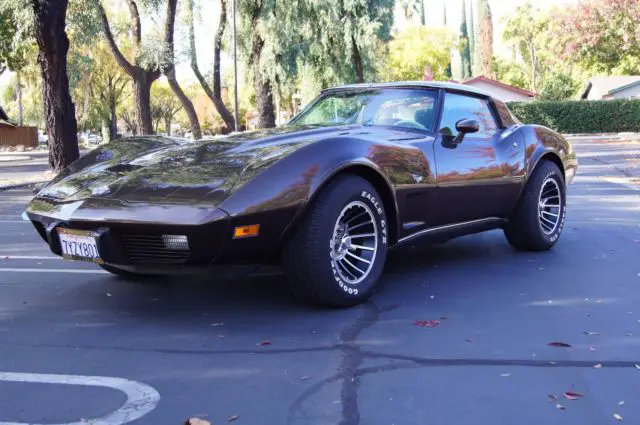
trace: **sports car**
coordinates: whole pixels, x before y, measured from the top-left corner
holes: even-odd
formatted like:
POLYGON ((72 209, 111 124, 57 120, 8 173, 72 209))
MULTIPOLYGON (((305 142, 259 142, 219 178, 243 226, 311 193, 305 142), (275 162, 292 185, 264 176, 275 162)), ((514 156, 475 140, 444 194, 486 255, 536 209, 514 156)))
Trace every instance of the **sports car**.
POLYGON ((389 249, 420 240, 435 244, 458 236, 502 228, 510 245, 520 250, 547 250, 557 242, 565 222, 567 185, 573 180, 578 165, 573 148, 561 135, 545 127, 520 124, 504 103, 475 88, 450 83, 428 82, 347 85, 325 90, 285 126, 194 142, 170 137, 133 137, 120 139, 101 146, 76 160, 37 194, 25 213, 54 254, 70 259, 94 262, 113 274, 131 278, 171 274, 202 273, 217 276, 257 273, 282 266, 294 293, 307 302, 336 307, 350 306, 367 300, 381 275, 389 249))

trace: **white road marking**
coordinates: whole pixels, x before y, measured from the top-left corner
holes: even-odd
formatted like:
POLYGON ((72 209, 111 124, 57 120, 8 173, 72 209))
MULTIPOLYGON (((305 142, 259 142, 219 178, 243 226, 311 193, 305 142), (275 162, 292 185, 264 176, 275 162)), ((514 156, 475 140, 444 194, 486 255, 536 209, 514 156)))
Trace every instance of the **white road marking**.
MULTIPOLYGON (((122 407, 110 414, 99 418, 56 425, 85 425, 89 423, 93 425, 122 425, 138 419, 152 411, 157 405, 160 399, 159 393, 150 386, 139 382, 127 380, 122 378, 93 376, 45 374, 19 373, 6 373, 0 372, 0 381, 11 382, 70 385, 101 387, 114 389, 125 393, 127 400, 122 407)), ((53 425, 55 424, 40 424, 16 422, 4 422, 0 421, 0 425, 53 425)))
POLYGON ((77 269, 53 269, 19 268, 6 268, 0 267, 0 273, 3 272, 42 273, 66 273, 89 274, 105 274, 108 272, 101 270, 77 269))
POLYGON ((50 255, 40 255, 42 256, 34 255, 18 255, 6 254, 0 253, 0 260, 9 260, 13 259, 24 260, 30 259, 39 260, 63 260, 63 258, 58 256, 50 255))

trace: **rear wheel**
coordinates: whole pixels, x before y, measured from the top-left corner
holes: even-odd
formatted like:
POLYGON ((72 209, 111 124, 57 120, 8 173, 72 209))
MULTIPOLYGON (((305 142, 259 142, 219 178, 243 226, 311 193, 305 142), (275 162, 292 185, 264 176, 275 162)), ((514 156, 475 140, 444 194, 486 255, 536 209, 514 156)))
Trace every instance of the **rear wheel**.
POLYGON ((352 175, 342 175, 330 182, 320 193, 295 234, 286 247, 284 253, 284 263, 288 274, 290 285, 295 295, 306 302, 333 307, 346 307, 361 303, 368 299, 383 269, 387 251, 387 223, 384 208, 380 197, 374 187, 363 178, 352 175))
POLYGON ((550 161, 542 160, 534 171, 521 197, 514 213, 505 229, 505 234, 510 244, 517 249, 539 251, 550 249, 557 241, 562 233, 566 212, 566 193, 564 179, 560 170, 556 164, 550 161))

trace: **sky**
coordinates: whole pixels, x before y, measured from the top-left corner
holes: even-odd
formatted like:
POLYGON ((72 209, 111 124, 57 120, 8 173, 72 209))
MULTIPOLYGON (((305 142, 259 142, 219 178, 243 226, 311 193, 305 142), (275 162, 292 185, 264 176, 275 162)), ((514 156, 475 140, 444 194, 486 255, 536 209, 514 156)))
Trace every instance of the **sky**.
MULTIPOLYGON (((203 73, 208 72, 211 68, 213 60, 213 42, 218 23, 220 0, 200 0, 198 9, 195 11, 197 50, 200 68, 203 73)), ((426 0, 427 25, 441 26, 443 22, 443 9, 446 1, 447 17, 447 26, 457 35, 460 24, 462 0, 426 0)), ((494 26, 494 52, 500 56, 508 56, 508 50, 502 41, 501 35, 504 27, 503 19, 514 13, 517 7, 524 4, 527 0, 489 0, 494 26)), ((177 66, 177 76, 182 81, 196 81, 186 59, 186 55, 182 55, 182 63, 177 66)), ((542 9, 569 4, 575 4, 581 0, 532 0, 533 4, 542 9)), ((404 18, 400 4, 400 0, 398 0, 395 12, 396 20, 395 28, 400 30, 405 25, 404 18)), ((178 54, 186 49, 186 33, 177 33, 176 37, 178 54)), ((227 55, 223 55, 223 68, 230 69, 232 58, 227 55)), ((5 72, 0 78, 0 88, 9 81, 9 72, 5 72)), ((126 10, 124 0, 108 0, 109 6, 121 3, 120 7, 126 10)), ((472 1, 475 12, 477 7, 477 0, 467 0, 467 8, 472 1)), ((143 29, 153 25, 152 21, 143 22, 143 29)), ((227 30, 231 30, 231 20, 227 30)), ((179 32, 182 26, 178 25, 179 32)))

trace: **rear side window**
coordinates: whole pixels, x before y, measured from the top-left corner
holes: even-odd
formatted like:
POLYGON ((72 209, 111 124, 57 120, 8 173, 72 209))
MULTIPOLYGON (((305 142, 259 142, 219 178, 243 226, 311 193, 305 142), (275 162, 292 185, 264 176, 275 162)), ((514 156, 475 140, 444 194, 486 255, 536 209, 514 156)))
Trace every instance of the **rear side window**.
POLYGON ((520 124, 520 122, 513 114, 508 108, 505 103, 494 99, 494 103, 504 126, 507 127, 518 124, 520 124))

